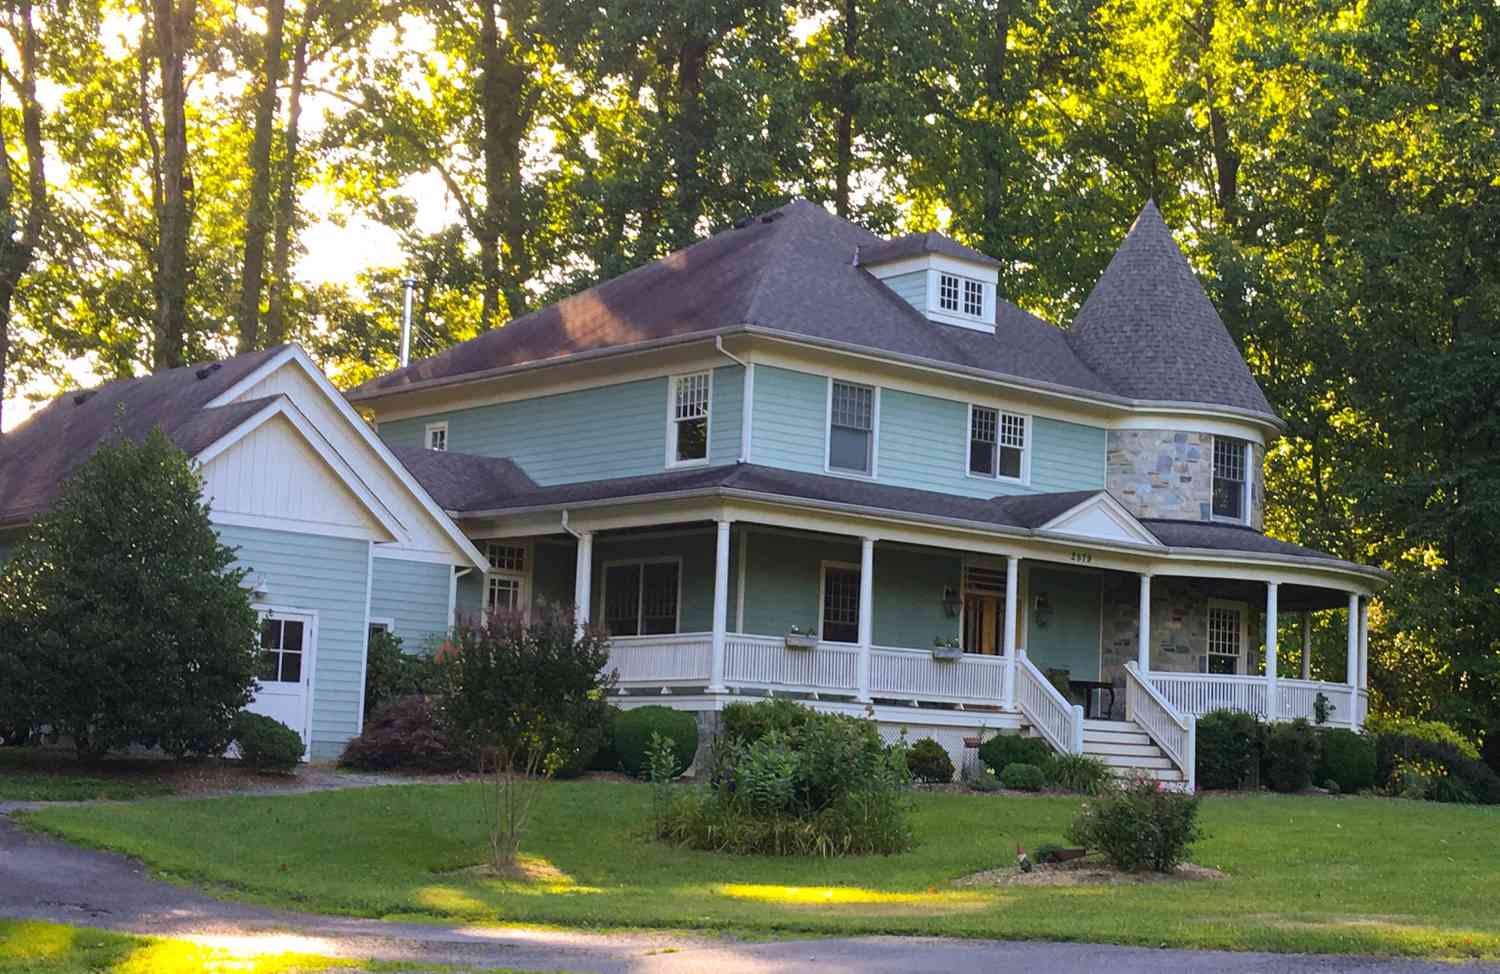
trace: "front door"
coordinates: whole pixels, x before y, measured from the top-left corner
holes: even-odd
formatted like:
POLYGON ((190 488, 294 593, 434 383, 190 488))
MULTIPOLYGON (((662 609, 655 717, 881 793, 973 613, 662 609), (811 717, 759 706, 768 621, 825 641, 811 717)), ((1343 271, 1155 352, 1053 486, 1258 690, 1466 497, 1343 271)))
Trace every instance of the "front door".
POLYGON ((309 700, 314 649, 313 635, 314 618, 309 614, 277 609, 261 609, 260 661, 254 696, 247 710, 273 718, 296 731, 306 744, 310 736, 309 700))
POLYGON ((964 599, 964 627, 963 652, 991 655, 998 654, 1001 650, 1000 634, 1003 626, 1004 599, 991 595, 967 593, 964 599))

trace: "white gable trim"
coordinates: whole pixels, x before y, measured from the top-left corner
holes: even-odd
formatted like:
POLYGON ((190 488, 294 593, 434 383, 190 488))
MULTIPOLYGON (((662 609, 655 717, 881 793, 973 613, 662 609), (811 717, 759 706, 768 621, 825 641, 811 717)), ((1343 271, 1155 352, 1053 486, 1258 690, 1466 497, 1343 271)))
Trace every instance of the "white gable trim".
POLYGON ((288 398, 279 396, 248 419, 198 453, 196 459, 201 465, 206 465, 275 417, 285 417, 303 439, 323 460, 338 479, 358 500, 361 506, 389 533, 391 540, 410 540, 405 528, 357 475, 353 468, 332 447, 288 398))
POLYGON ((1054 534, 1103 541, 1129 542, 1159 548, 1165 547, 1126 508, 1105 492, 1100 492, 1078 504, 1037 528, 1038 533, 1054 534))
POLYGON ((224 405, 234 401, 288 363, 295 363, 329 400, 364 441, 381 459, 392 473, 412 494, 448 537, 469 559, 473 566, 482 571, 488 570, 488 563, 482 554, 360 416, 300 347, 289 345, 207 404, 211 407, 224 405))

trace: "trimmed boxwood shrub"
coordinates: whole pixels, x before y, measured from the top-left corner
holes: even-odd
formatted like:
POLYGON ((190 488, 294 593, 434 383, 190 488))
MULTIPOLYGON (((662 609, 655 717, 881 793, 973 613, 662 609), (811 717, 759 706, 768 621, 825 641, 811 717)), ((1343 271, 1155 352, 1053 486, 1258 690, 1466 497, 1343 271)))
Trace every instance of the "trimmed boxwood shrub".
POLYGON ((999 776, 1007 766, 1014 764, 1026 764, 1041 769, 1047 767, 1053 756, 1052 748, 1041 738, 1022 737, 1018 734, 1000 734, 983 742, 978 749, 979 759, 999 776))
POLYGON ((1205 789, 1237 789, 1254 782, 1258 776, 1264 727, 1254 714, 1222 709, 1204 715, 1198 720, 1196 743, 1196 776, 1198 787, 1205 789))
POLYGON ((407 695, 382 703, 366 721, 361 734, 348 742, 338 761, 338 766, 371 771, 401 769, 443 772, 477 768, 477 760, 457 747, 442 725, 439 712, 430 698, 420 695, 407 695))
POLYGON ((1321 732, 1321 753, 1314 779, 1315 783, 1331 789, 1330 783, 1337 784, 1337 791, 1353 793, 1371 788, 1376 784, 1376 747, 1373 739, 1348 729, 1330 729, 1321 732))
POLYGON ((649 705, 643 707, 620 711, 614 721, 614 746, 621 768, 627 773, 638 777, 644 774, 646 766, 646 752, 653 732, 658 733, 672 742, 673 750, 678 762, 675 773, 682 774, 692 762, 698 746, 698 731, 695 717, 690 713, 658 705, 649 705))
POLYGON ((924 783, 947 783, 952 781, 955 769, 951 758, 943 746, 929 736, 916 741, 909 749, 906 756, 907 766, 913 778, 924 783))
POLYGON ((1266 780, 1271 788, 1279 792, 1296 792, 1310 787, 1319 759, 1319 744, 1318 733, 1306 719, 1299 718, 1293 721, 1273 723, 1266 732, 1263 761, 1266 780))
POLYGON ((1381 734, 1376 737, 1376 773, 1379 784, 1405 796, 1447 802, 1476 802, 1486 804, 1500 804, 1500 776, 1479 760, 1469 757, 1452 744, 1397 734, 1381 734))
POLYGON ((1002 785, 1008 789, 1033 792, 1039 791, 1047 784, 1046 773, 1038 766, 1022 762, 1016 762, 1005 766, 999 776, 1002 785))
POLYGON ((242 710, 236 716, 232 725, 233 738, 238 748, 241 761, 247 766, 261 773, 289 773, 297 767, 305 751, 304 742, 298 733, 272 718, 242 710))

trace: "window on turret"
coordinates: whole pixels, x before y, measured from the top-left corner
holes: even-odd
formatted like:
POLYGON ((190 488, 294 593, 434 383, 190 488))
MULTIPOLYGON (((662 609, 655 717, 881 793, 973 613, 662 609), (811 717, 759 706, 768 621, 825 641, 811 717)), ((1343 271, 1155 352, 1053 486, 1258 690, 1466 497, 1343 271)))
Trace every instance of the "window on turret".
POLYGON ((1212 513, 1215 518, 1244 522, 1248 521, 1248 480, 1250 444, 1243 440, 1225 437, 1215 437, 1213 445, 1213 468, 1212 513))

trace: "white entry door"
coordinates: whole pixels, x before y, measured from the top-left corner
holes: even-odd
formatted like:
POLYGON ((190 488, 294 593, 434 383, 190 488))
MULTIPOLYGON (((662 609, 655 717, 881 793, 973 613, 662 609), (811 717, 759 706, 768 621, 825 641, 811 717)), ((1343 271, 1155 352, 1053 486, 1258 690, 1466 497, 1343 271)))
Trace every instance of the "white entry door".
POLYGON ((310 740, 310 694, 315 646, 316 617, 307 613, 271 608, 261 608, 261 653, 254 698, 247 709, 275 719, 296 731, 307 745, 310 740))

